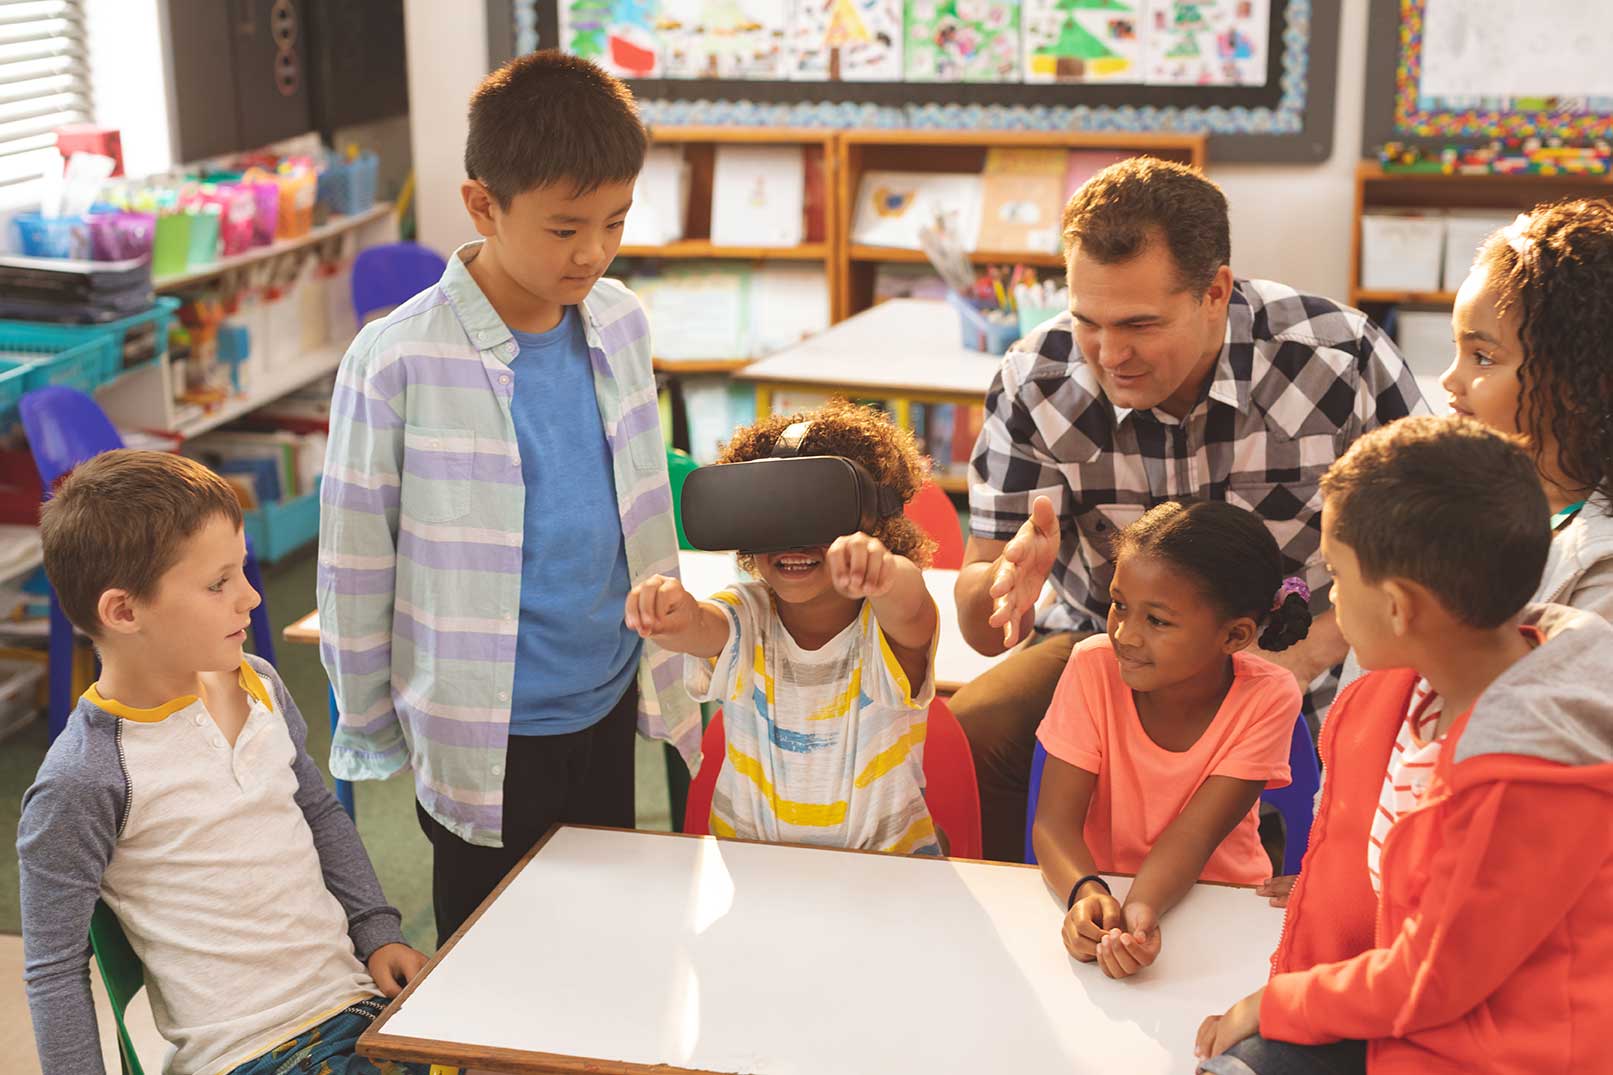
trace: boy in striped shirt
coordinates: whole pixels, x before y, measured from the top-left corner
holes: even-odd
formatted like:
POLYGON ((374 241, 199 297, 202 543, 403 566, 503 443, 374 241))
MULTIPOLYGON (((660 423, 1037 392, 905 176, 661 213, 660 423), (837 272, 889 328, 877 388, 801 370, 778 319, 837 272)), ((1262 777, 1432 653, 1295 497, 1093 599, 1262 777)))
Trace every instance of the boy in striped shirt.
POLYGON ((455 251, 440 282, 361 331, 339 369, 323 486, 318 587, 323 657, 341 714, 330 757, 333 773, 348 780, 383 779, 405 767, 413 768, 419 820, 433 847, 433 893, 439 944, 449 937, 554 823, 632 826, 634 819, 633 731, 674 741, 692 762, 700 735, 699 715, 681 687, 678 664, 623 625, 621 611, 633 578, 677 572, 677 548, 645 314, 632 293, 602 275, 616 254, 648 138, 628 89, 593 65, 553 51, 522 56, 487 77, 471 100, 462 197, 481 240, 455 251))

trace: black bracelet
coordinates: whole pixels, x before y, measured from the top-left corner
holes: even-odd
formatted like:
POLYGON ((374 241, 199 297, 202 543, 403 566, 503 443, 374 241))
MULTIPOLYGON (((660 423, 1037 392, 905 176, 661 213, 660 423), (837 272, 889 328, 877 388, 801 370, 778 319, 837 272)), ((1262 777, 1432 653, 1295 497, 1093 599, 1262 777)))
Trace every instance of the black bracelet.
POLYGON ((1067 911, 1072 909, 1078 897, 1079 889, 1088 882, 1095 882, 1103 887, 1105 893, 1112 896, 1112 892, 1106 881, 1097 874, 1089 874, 1079 878, 1072 887, 1067 902, 1067 911))

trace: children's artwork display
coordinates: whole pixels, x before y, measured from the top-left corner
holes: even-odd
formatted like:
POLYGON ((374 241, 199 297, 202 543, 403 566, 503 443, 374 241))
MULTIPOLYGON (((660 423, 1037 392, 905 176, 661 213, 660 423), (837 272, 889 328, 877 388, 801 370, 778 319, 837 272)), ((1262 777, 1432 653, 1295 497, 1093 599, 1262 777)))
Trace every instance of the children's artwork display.
POLYGON ((906 13, 905 80, 911 82, 1014 82, 1019 80, 1020 58, 1020 0, 909 0, 906 13))
POLYGON ((901 81, 903 73, 904 7, 902 0, 796 0, 790 34, 790 78, 813 81, 901 81))
POLYGON ((1145 0, 1026 0, 1023 19, 1023 76, 1026 83, 1142 82, 1143 64, 1142 36, 1146 22, 1145 0))
POLYGON ((792 0, 662 0, 657 26, 662 42, 665 77, 674 78, 778 80, 786 77, 786 39, 792 0))
POLYGON ((625 78, 859 82, 1010 82, 1070 84, 1089 83, 1257 87, 1266 85, 1271 0, 560 0, 559 23, 561 46, 625 78))
POLYGON ((1145 82, 1161 85, 1262 86, 1266 83, 1269 28, 1269 0, 1155 0, 1151 7, 1151 21, 1145 33, 1147 53, 1145 82))

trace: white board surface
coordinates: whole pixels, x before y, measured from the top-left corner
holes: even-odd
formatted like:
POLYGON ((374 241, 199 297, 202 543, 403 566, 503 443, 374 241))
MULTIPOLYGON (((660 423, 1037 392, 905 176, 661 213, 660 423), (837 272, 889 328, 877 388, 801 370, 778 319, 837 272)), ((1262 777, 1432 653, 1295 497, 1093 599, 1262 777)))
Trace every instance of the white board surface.
POLYGON ((1457 98, 1490 97, 1613 96, 1613 14, 1604 0, 1427 0, 1424 16, 1419 92, 1426 97, 1457 98))
POLYGON ((745 844, 679 836, 566 828, 557 832, 390 1019, 380 1035, 718 1072, 765 1072, 769 1075, 978 1075, 983 1072, 1178 1073, 1193 1070, 1193 1038, 1200 1021, 1263 983, 1282 915, 1248 890, 1199 885, 1164 921, 1164 951, 1154 969, 1121 983, 1067 957, 1060 943, 1061 906, 1033 868, 745 844))

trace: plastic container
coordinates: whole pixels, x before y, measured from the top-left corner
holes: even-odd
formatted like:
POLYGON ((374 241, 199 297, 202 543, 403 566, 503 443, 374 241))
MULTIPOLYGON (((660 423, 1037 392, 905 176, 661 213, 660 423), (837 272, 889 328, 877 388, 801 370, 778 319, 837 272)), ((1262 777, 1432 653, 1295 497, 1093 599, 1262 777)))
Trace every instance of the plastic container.
POLYGON ((16 214, 13 219, 21 253, 28 257, 86 259, 90 256, 90 235, 88 218, 80 216, 46 218, 36 211, 16 214))
POLYGON ((320 511, 319 484, 316 480, 314 491, 304 495, 243 512, 243 528, 259 560, 265 562, 275 562, 315 541, 318 536, 320 511))
POLYGON ((260 246, 272 244, 275 240, 278 226, 280 187, 278 183, 271 179, 259 179, 248 184, 253 195, 255 212, 254 219, 253 245, 260 246))
POLYGON ((15 651, 0 655, 0 739, 34 719, 44 707, 41 702, 39 687, 46 677, 47 665, 40 660, 30 659, 15 651))
POLYGON ((312 170, 303 170, 277 176, 279 187, 279 215, 274 235, 279 239, 295 239, 307 234, 313 227, 313 210, 317 195, 317 177, 312 170))
POLYGON ((187 269, 189 256, 192 215, 184 212, 168 211, 159 214, 156 219, 152 252, 152 276, 159 277, 180 274, 187 269))
POLYGON ((1064 307, 1034 307, 1021 305, 1017 309, 1019 332, 1020 337, 1027 336, 1043 323, 1060 314, 1066 312, 1064 307))
POLYGON ((113 261, 146 257, 152 253, 156 227, 155 214, 114 210, 107 212, 92 212, 89 218, 89 229, 92 260, 113 261))
POLYGON ((9 350, 26 352, 53 353, 92 343, 102 345, 100 384, 129 368, 154 360, 166 352, 169 322, 180 306, 179 300, 160 295, 151 309, 124 319, 91 325, 77 325, 16 321, 0 321, 0 355, 9 350))
POLYGON ((27 389, 27 379, 29 375, 28 363, 0 360, 0 430, 9 428, 18 421, 18 402, 27 389))
POLYGON ((360 213, 372 207, 375 202, 378 181, 379 159, 373 152, 365 152, 351 160, 333 161, 319 177, 318 188, 318 200, 327 205, 332 213, 348 215, 360 213))
POLYGON ((947 300, 959 316, 962 345, 968 349, 996 355, 1004 354, 1021 335, 1018 320, 1010 316, 1005 320, 999 320, 978 307, 970 300, 954 292, 948 291, 947 300))
POLYGON ((211 264, 218 259, 220 224, 220 212, 216 206, 206 206, 199 211, 192 213, 187 248, 187 267, 199 267, 211 264))

